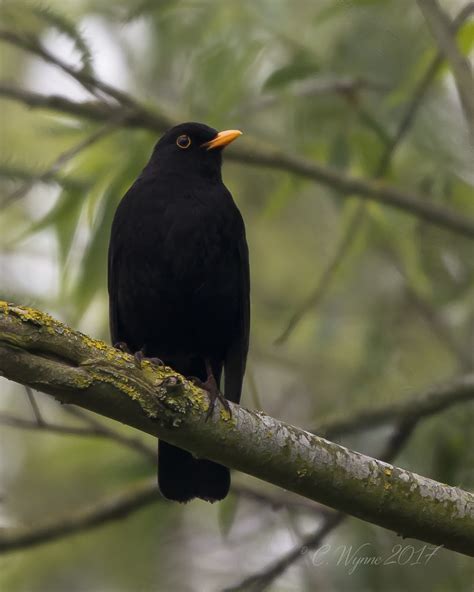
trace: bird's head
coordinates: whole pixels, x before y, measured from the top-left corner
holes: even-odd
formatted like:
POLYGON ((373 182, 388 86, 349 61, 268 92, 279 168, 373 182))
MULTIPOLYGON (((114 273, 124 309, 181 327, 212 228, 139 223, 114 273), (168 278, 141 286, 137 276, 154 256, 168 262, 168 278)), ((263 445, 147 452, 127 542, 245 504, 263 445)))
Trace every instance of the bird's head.
POLYGON ((189 122, 177 125, 166 132, 156 144, 150 163, 156 170, 178 175, 190 176, 196 174, 205 176, 209 178, 215 177, 220 179, 220 175, 222 160, 222 149, 243 133, 238 130, 228 130, 219 132, 203 123, 189 122))

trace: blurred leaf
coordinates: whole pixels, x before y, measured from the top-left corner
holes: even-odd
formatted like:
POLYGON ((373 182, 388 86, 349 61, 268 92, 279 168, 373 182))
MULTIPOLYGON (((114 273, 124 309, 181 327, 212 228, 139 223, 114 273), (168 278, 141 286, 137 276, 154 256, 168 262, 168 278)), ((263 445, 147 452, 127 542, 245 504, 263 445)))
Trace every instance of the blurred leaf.
POLYGON ((119 198, 124 194, 125 184, 129 179, 129 172, 127 168, 125 174, 122 172, 113 178, 102 196, 102 203, 92 227, 92 236, 83 255, 79 276, 75 286, 74 295, 76 322, 80 319, 98 291, 105 288, 105 281, 107 270, 107 250, 112 222, 119 198))
POLYGON ((370 215, 379 227, 383 241, 399 256, 402 263, 402 268, 407 278, 407 280, 417 293, 429 299, 432 298, 432 286, 430 280, 423 267, 421 254, 419 247, 419 221, 404 214, 387 210, 378 204, 374 203, 370 203, 369 208, 370 215))
POLYGON ((263 86, 263 90, 267 91, 280 89, 295 81, 307 78, 313 76, 320 71, 320 67, 314 58, 304 51, 299 51, 294 57, 291 62, 280 68, 273 71, 271 75, 266 80, 263 86))
POLYGON ((269 198, 265 207, 261 213, 263 218, 270 219, 278 215, 295 197, 298 193, 299 188, 301 185, 301 181, 299 181, 290 175, 286 174, 282 178, 280 183, 276 186, 274 191, 270 193, 269 198))
POLYGON ((467 56, 472 48, 474 44, 474 23, 472 20, 468 20, 462 27, 458 33, 457 38, 457 42, 460 49, 463 54, 467 56))
POLYGON ((317 24, 320 25, 326 21, 330 21, 335 17, 340 17, 341 13, 345 15, 351 10, 366 6, 386 4, 386 0, 339 0, 328 3, 328 5, 318 12, 316 19, 317 24))
POLYGON ((351 154, 350 153, 350 148, 348 143, 347 134, 339 133, 334 139, 330 150, 328 163, 337 169, 344 170, 349 167, 351 154))
POLYGON ((65 188, 61 193, 55 206, 44 218, 31 228, 31 233, 37 232, 51 226, 54 228, 58 241, 61 267, 65 265, 79 222, 79 215, 84 203, 85 197, 85 193, 82 189, 74 188, 65 188))
POLYGON ((386 146, 390 143, 391 139, 389 134, 383 125, 378 122, 368 109, 361 107, 358 111, 360 123, 365 126, 374 133, 379 140, 382 146, 386 146))

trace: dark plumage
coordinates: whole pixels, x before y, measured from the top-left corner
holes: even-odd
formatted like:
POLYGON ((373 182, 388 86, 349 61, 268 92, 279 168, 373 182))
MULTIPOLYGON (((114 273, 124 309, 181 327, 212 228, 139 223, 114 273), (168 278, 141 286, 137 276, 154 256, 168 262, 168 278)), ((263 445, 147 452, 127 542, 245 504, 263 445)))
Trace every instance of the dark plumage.
MULTIPOLYGON (((225 372, 224 395, 231 401, 239 403, 247 355, 249 334, 249 272, 248 253, 243 219, 221 177, 222 148, 241 133, 232 131, 220 133, 204 124, 184 123, 171 129, 159 140, 147 165, 119 204, 113 223, 109 249, 108 277, 111 335, 113 343, 124 342, 132 353, 142 350, 147 357, 157 357, 183 375, 196 377, 203 382, 207 382, 206 361, 219 386, 223 368, 225 372)), ((183 502, 197 497, 210 501, 221 500, 228 493, 230 482, 229 469, 210 461, 195 459, 190 453, 160 440, 158 476, 161 492, 167 498, 183 502)))

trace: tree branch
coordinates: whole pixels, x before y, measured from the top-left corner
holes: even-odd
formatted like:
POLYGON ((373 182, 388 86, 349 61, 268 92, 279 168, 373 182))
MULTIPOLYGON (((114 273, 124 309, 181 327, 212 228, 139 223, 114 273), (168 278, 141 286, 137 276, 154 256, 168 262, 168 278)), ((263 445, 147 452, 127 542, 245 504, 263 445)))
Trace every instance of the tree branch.
POLYGON ((43 312, 2 302, 0 306, 0 370, 5 377, 52 395, 62 402, 75 404, 131 426, 193 452, 197 456, 211 459, 362 519, 395 531, 407 537, 413 537, 469 555, 474 555, 474 495, 454 487, 450 487, 350 450, 265 415, 231 403, 232 418, 216 407, 208 422, 206 418, 208 402, 206 393, 169 368, 158 368, 146 361, 138 368, 133 357, 73 330, 43 312))
POLYGON ((130 437, 122 434, 118 431, 111 429, 100 422, 96 421, 89 423, 89 427, 84 427, 69 425, 52 423, 48 421, 39 422, 30 420, 4 413, 0 413, 0 425, 3 425, 19 429, 73 436, 106 438, 137 452, 146 457, 155 464, 157 460, 156 451, 137 438, 130 437))
POLYGON ((335 438, 378 426, 383 424, 417 420, 429 417, 458 404, 474 400, 474 373, 469 373, 444 384, 431 387, 423 394, 416 397, 410 397, 405 401, 398 402, 378 408, 363 409, 359 412, 353 412, 350 418, 346 417, 339 419, 330 420, 315 427, 312 431, 327 438, 335 438))

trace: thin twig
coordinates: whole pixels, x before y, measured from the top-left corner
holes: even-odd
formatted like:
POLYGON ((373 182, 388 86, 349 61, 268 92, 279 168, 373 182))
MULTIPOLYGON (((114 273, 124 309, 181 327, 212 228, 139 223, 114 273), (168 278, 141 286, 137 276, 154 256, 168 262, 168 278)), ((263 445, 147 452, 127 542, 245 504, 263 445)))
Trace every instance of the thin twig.
POLYGON ((98 430, 91 428, 79 427, 53 423, 48 421, 41 423, 6 413, 0 413, 0 425, 31 431, 38 431, 46 433, 53 433, 63 435, 93 437, 102 437, 105 435, 98 430))
POLYGON ((285 508, 289 508, 297 510, 309 511, 314 514, 316 512, 323 516, 331 512, 324 506, 301 496, 296 495, 289 492, 272 494, 258 490, 240 483, 232 484, 232 492, 244 498, 264 504, 275 510, 285 508))
POLYGON ((157 488, 155 479, 151 479, 107 498, 88 507, 67 513, 59 519, 55 519, 33 528, 28 527, 11 529, 3 529, 0 535, 0 553, 4 553, 33 546, 51 541, 71 534, 102 525, 114 520, 122 519, 144 507, 162 500, 157 488))
MULTIPOLYGON (((132 97, 126 93, 98 79, 89 73, 82 69, 76 69, 48 51, 36 38, 30 35, 19 35, 14 32, 2 29, 0 32, 0 40, 7 42, 39 56, 47 62, 58 67, 74 79, 95 96, 97 89, 115 100, 123 110, 134 112, 146 120, 149 112, 132 97)), ((170 127, 172 123, 169 119, 155 112, 152 114, 154 122, 162 128, 170 127)), ((102 102, 103 98, 98 97, 102 102)), ((112 106, 107 103, 107 106, 112 106)))
POLYGON ((26 394, 36 419, 36 425, 39 427, 43 426, 45 423, 40 412, 40 410, 35 398, 33 391, 29 386, 24 386, 26 394))
POLYGON ((278 560, 274 562, 264 570, 247 577, 236 585, 224 588, 222 592, 260 592, 264 590, 289 567, 301 558, 310 550, 318 547, 326 536, 345 519, 345 515, 333 512, 323 520, 314 532, 302 539, 302 541, 278 560))
MULTIPOLYGON (((64 435, 105 438, 114 441, 123 446, 140 453, 154 465, 157 463, 157 455, 155 450, 138 439, 123 435, 117 431, 107 427, 101 422, 94 419, 87 414, 70 413, 76 417, 80 417, 90 427, 80 427, 54 423, 43 419, 39 422, 30 420, 4 413, 0 413, 0 424, 20 429, 41 431, 47 433, 54 433, 60 435, 64 435)), ((63 411, 71 412, 72 408, 63 407, 63 411)))
POLYGON ((157 461, 157 456, 156 449, 149 446, 140 439, 122 434, 118 431, 106 426, 102 421, 98 420, 89 413, 79 408, 72 406, 63 406, 63 411, 68 414, 79 419, 84 423, 97 432, 101 436, 107 438, 144 455, 155 465, 157 461))
POLYGON ((311 431, 331 440, 390 423, 402 422, 409 418, 420 420, 432 416, 458 404, 474 401, 474 373, 465 374, 451 382, 430 387, 426 392, 420 395, 409 397, 405 400, 394 403, 377 408, 372 407, 364 409, 358 412, 352 411, 350 417, 345 416, 340 419, 333 419, 314 427, 311 431), (452 389, 453 384, 456 384, 456 389, 452 389))
POLYGON ((409 300, 416 308, 438 338, 441 343, 449 350, 464 371, 468 371, 472 369, 474 365, 474 360, 470 351, 457 341, 454 337, 449 326, 428 301, 424 298, 406 281, 405 288, 406 295, 409 300))
POLYGON ((292 315, 283 331, 274 342, 275 345, 281 345, 286 342, 299 323, 308 312, 317 308, 327 293, 337 272, 346 256, 350 250, 366 216, 366 210, 367 204, 364 202, 360 202, 355 209, 342 232, 340 239, 327 265, 324 269, 318 281, 316 288, 292 315))
MULTIPOLYGON (((474 143, 474 80, 471 66, 467 58, 462 54, 457 45, 451 21, 441 8, 436 0, 417 0, 418 5, 425 18, 440 51, 450 66, 451 71, 454 78, 463 111, 469 128, 471 141, 474 143)), ((470 8, 473 9, 471 2, 470 8)))

